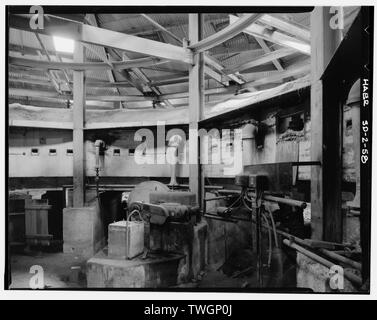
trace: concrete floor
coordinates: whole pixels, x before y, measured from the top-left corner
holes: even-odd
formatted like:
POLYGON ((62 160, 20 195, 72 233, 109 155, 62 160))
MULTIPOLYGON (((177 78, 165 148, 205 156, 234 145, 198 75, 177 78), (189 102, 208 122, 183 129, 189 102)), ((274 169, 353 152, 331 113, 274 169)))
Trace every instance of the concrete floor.
POLYGON ((45 289, 66 288, 77 288, 86 287, 85 277, 81 276, 78 277, 78 269, 71 270, 71 267, 80 267, 85 275, 85 265, 87 258, 79 257, 72 254, 58 253, 35 252, 12 254, 11 261, 11 268, 12 282, 9 289, 30 289, 30 281, 34 274, 30 272, 30 268, 34 265, 38 265, 43 268, 44 276, 45 289))
MULTIPOLYGON (((29 252, 24 252, 13 254, 11 258, 11 264, 12 283, 9 289, 30 289, 29 281, 33 276, 29 269, 34 265, 38 265, 42 267, 44 271, 44 281, 46 289, 71 288, 73 289, 86 288, 86 278, 85 274, 86 266, 86 261, 91 257, 85 257, 64 253, 50 253, 33 251, 29 252), (70 267, 80 267, 80 276, 74 271, 70 267)), ((190 282, 176 286, 179 288, 212 288, 216 290, 215 288, 258 288, 259 286, 256 276, 255 268, 249 272, 237 277, 227 276, 215 266, 211 266, 202 271, 196 280, 195 278, 190 282)), ((264 270, 263 283, 263 287, 270 287, 272 282, 277 281, 285 287, 295 287, 295 268, 287 268, 284 273, 284 278, 282 282, 278 279, 267 269, 264 270)))
MULTIPOLYGON (((205 270, 201 276, 191 282, 183 284, 177 286, 177 288, 196 288, 203 289, 208 288, 216 291, 216 288, 241 289, 257 289, 261 288, 259 284, 255 270, 251 271, 239 276, 228 276, 221 271, 214 268, 210 268, 205 270)), ((296 285, 295 279, 296 271, 294 267, 286 271, 283 278, 277 276, 271 273, 269 269, 265 268, 263 272, 263 279, 262 288, 289 288, 294 289, 296 285)))

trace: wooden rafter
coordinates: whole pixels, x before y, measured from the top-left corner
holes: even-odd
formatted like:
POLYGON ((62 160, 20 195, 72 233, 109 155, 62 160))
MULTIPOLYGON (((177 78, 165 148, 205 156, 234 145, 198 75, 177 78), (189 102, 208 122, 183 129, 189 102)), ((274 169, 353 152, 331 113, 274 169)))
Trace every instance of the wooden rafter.
POLYGON ((138 68, 144 66, 150 66, 165 62, 158 58, 150 57, 130 60, 122 61, 116 61, 112 62, 112 68, 108 63, 94 62, 77 63, 73 62, 64 62, 48 61, 11 57, 9 58, 9 63, 13 65, 44 69, 45 70, 62 70, 66 69, 73 70, 103 70, 101 69, 112 70, 112 69, 119 70, 138 68))
MULTIPOLYGON (((113 68, 114 68, 114 66, 112 62, 108 59, 108 53, 106 48, 104 47, 99 47, 102 54, 102 58, 101 58, 104 62, 108 64, 113 68)), ((87 14, 86 16, 85 14, 86 21, 90 24, 96 27, 98 27, 98 23, 97 19, 96 14, 87 14)), ((107 75, 111 83, 115 83, 116 81, 114 74, 114 70, 107 70, 107 75)), ((121 107, 126 107, 126 103, 123 101, 121 101, 120 104, 121 107)), ((116 92, 120 95, 121 95, 119 88, 116 88, 116 92)))
POLYGON ((220 31, 194 44, 192 44, 188 47, 195 52, 202 52, 210 49, 230 39, 240 33, 246 28, 255 22, 260 18, 261 14, 246 14, 242 17, 233 22, 227 27, 220 31))
MULTIPOLYGON (((47 70, 46 73, 47 76, 53 85, 56 91, 60 94, 62 93, 58 82, 55 73, 51 70, 47 70)), ((48 61, 51 61, 51 58, 48 53, 40 37, 36 32, 35 35, 48 61)), ((40 58, 43 58, 43 56, 40 51, 37 51, 40 58)))
MULTIPOLYGON (((258 43, 264 51, 265 53, 269 53, 273 51, 270 48, 263 39, 256 37, 253 38, 258 42, 258 43)), ((281 71, 285 70, 284 69, 279 59, 273 59, 272 62, 276 68, 277 70, 281 71)))
POLYGON ((268 63, 283 57, 285 57, 292 54, 296 52, 295 50, 288 48, 284 48, 278 50, 267 53, 266 54, 256 58, 254 58, 250 61, 247 61, 237 65, 235 65, 230 68, 224 70, 225 73, 233 73, 238 71, 242 71, 248 69, 268 63))
POLYGON ((161 31, 165 32, 167 34, 173 39, 180 45, 183 45, 183 43, 181 39, 173 33, 171 32, 161 25, 147 15, 145 14, 141 14, 141 16, 148 20, 151 24, 161 31))
POLYGON ((265 24, 273 27, 277 29, 285 32, 289 34, 293 35, 297 38, 308 42, 310 41, 310 31, 307 27, 297 25, 287 21, 281 18, 267 14, 266 14, 261 17, 259 21, 265 24))
MULTIPOLYGON (((204 92, 205 95, 213 95, 234 94, 240 90, 245 89, 253 89, 259 86, 272 83, 277 83, 287 78, 299 76, 307 74, 310 70, 309 64, 301 64, 303 65, 294 66, 281 72, 276 71, 270 75, 262 77, 258 76, 253 80, 240 85, 231 85, 228 87, 223 87, 207 89, 204 92)), ((188 98, 189 94, 186 90, 183 92, 178 92, 166 94, 162 94, 158 97, 138 95, 131 95, 123 96, 115 95, 111 96, 97 95, 87 95, 88 99, 102 101, 114 101, 112 102, 121 101, 131 102, 150 101, 156 101, 156 99, 164 100, 188 98)), ((63 99, 71 99, 71 95, 58 95, 51 91, 40 91, 24 89, 14 89, 10 88, 9 91, 10 95, 23 96, 52 98, 63 99)), ((168 80, 165 82, 158 82, 154 83, 152 81, 151 84, 160 86, 169 84, 168 80)), ((96 87, 96 82, 88 82, 86 87, 96 87)), ((106 86, 102 81, 97 87, 108 87, 113 84, 108 83, 106 86)), ((188 77, 182 77, 181 83, 188 82, 188 77)), ((179 80, 178 78, 174 79, 175 83, 179 80)), ((124 86, 127 83, 123 83, 124 86)))
MULTIPOLYGON (((190 52, 184 48, 160 42, 138 37, 85 24, 73 22, 68 20, 62 20, 50 17, 50 19, 45 19, 44 28, 33 30, 36 32, 51 35, 66 37, 78 41, 125 51, 129 51, 171 60, 192 64, 192 56, 190 52)), ((30 31, 29 20, 30 19, 14 15, 9 20, 10 27, 12 28, 30 31)))
MULTIPOLYGON (((285 34, 277 30, 272 31, 260 25, 252 24, 243 31, 255 37, 258 37, 271 42, 276 43, 282 46, 292 48, 309 56, 311 52, 310 43, 285 34)), ((239 20, 240 18, 233 15, 229 15, 231 23, 239 20)))

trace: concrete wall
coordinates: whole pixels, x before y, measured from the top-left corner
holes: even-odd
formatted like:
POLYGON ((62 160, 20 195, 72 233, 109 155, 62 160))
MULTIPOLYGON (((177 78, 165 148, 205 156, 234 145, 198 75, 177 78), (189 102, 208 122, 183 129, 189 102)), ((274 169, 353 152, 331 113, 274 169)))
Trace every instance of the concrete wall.
POLYGON ((72 131, 68 130, 36 129, 38 128, 19 128, 11 127, 9 131, 9 177, 26 177, 51 176, 55 177, 72 176, 73 170, 73 165, 72 156, 66 154, 67 149, 72 149, 72 131), (56 149, 56 155, 50 155, 50 149, 56 149), (38 149, 38 153, 35 155, 32 154, 32 149, 38 149))
MULTIPOLYGON (((72 176, 73 170, 73 155, 66 152, 73 148, 72 137, 72 131, 68 130, 57 130, 38 128, 27 128, 11 127, 9 133, 9 177, 67 177, 72 176), (33 153, 31 149, 37 149, 37 153, 33 153), (51 154, 50 150, 56 150, 56 153, 51 154)), ((142 143, 134 140, 134 137, 136 129, 132 130, 112 130, 112 135, 95 132, 86 135, 85 147, 86 151, 86 176, 95 176, 95 151, 94 142, 98 139, 102 139, 107 140, 107 149, 101 160, 102 165, 101 176, 118 177, 170 177, 170 168, 169 164, 140 164, 136 163, 134 154, 131 153, 142 143), (114 153, 115 149, 119 153, 114 153)), ((231 169, 232 165, 217 164, 219 165, 204 165, 204 169, 208 176, 213 177, 224 177, 224 168, 229 167, 231 169)), ((188 165, 183 164, 178 166, 177 177, 188 177, 188 165)), ((180 155, 182 158, 186 152, 186 159, 188 159, 188 142, 185 148, 180 155)), ((157 154, 163 151, 157 150, 157 154)))

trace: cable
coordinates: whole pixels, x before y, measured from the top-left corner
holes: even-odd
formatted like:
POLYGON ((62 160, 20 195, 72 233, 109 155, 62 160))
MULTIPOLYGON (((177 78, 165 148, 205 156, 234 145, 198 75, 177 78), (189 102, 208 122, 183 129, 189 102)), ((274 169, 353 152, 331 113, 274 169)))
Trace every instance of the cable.
POLYGON ((248 194, 246 190, 245 195, 246 200, 252 203, 253 201, 253 200, 250 196, 249 198, 248 194))
POLYGON ((264 208, 269 214, 271 222, 273 233, 274 233, 275 245, 278 248, 279 247, 278 242, 276 227, 272 212, 271 211, 271 210, 267 208, 267 210, 264 206, 264 208))
POLYGON ((243 203, 246 208, 250 211, 252 212, 253 208, 252 210, 252 207, 249 206, 246 202, 245 198, 242 198, 243 203))
POLYGON ((143 222, 145 222, 141 215, 140 211, 136 209, 135 209, 128 215, 127 220, 128 223, 130 220, 130 218, 133 214, 138 213, 140 218, 143 222))
POLYGON ((269 250, 268 263, 268 267, 269 269, 271 265, 272 255, 272 237, 271 232, 270 225, 266 216, 264 215, 266 214, 262 214, 262 216, 264 219, 268 227, 268 231, 269 245, 269 250))
MULTIPOLYGON (((230 205, 224 213, 228 214, 229 212, 229 216, 231 214, 231 210, 235 204, 239 202, 241 200, 242 202, 243 198, 244 192, 242 191, 238 198, 230 205)), ((239 205, 237 208, 238 208, 241 206, 239 205)))

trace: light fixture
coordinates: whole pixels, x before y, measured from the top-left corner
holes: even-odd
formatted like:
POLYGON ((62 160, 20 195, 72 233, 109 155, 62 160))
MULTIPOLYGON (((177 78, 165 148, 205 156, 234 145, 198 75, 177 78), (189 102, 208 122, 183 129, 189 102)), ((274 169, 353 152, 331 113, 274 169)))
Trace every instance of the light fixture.
POLYGON ((55 47, 56 51, 68 53, 73 53, 74 51, 74 40, 56 36, 53 36, 53 40, 55 47))

